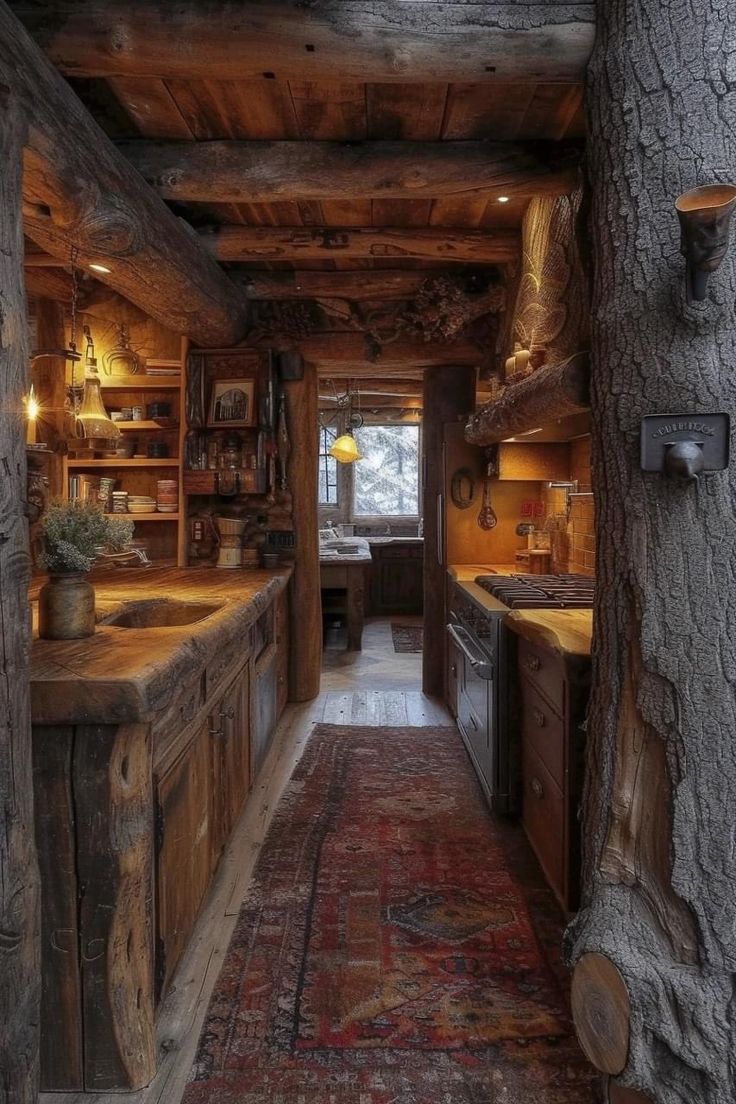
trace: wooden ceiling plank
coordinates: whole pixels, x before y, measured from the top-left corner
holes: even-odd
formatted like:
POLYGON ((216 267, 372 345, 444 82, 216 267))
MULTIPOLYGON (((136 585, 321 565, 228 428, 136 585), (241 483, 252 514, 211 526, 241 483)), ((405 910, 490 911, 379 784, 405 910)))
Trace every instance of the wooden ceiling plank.
POLYGON ((310 263, 331 258, 389 259, 394 262, 408 258, 431 259, 446 262, 465 262, 506 264, 519 260, 520 236, 512 231, 492 232, 416 228, 402 229, 355 228, 347 229, 284 227, 249 227, 230 225, 202 235, 201 240, 218 260, 234 262, 289 260, 299 263, 310 263))
POLYGON ((563 140, 584 99, 584 88, 581 83, 567 86, 556 84, 538 84, 520 125, 518 137, 525 140, 544 139, 563 140))
POLYGON ((425 141, 434 141, 441 138, 448 84, 368 84, 366 90, 367 116, 367 138, 372 139, 425 141))
POLYGON ((109 83, 114 94, 142 137, 153 139, 169 139, 192 140, 194 136, 182 115, 164 80, 153 78, 139 78, 111 77, 109 83))
POLYGON ((351 201, 333 200, 322 200, 321 206, 324 213, 326 226, 345 227, 360 227, 372 224, 372 202, 369 198, 351 201))
POLYGON ((212 140, 228 138, 250 140, 296 139, 300 137, 298 124, 287 82, 261 81, 184 80, 172 79, 166 83, 180 111, 198 140, 212 140))
POLYGON ((186 142, 132 141, 118 145, 142 176, 168 201, 243 202, 319 199, 430 199, 482 189, 512 196, 561 195, 573 190, 581 153, 578 146, 544 141, 529 145, 513 142, 360 142, 308 141, 296 142, 204 141, 193 144, 186 142))
POLYGON ((442 137, 447 140, 474 140, 491 139, 495 141, 512 140, 517 137, 521 122, 534 94, 535 85, 532 81, 516 84, 507 84, 490 87, 486 84, 453 83, 449 87, 442 137))
POLYGON ((396 227, 426 227, 429 223, 430 214, 432 209, 432 199, 415 200, 397 199, 372 199, 371 204, 371 225, 378 228, 387 226, 396 227))
POLYGON ((0 5, 0 72, 20 101, 28 126, 24 155, 24 228, 27 235, 50 254, 66 259, 77 248, 81 266, 97 260, 110 268, 103 281, 169 328, 191 337, 201 345, 226 345, 238 342, 247 327, 247 303, 190 229, 177 219, 135 173, 87 112, 66 81, 55 70, 6 5, 0 5))
POLYGON ((583 79, 594 40, 595 5, 591 0, 559 2, 552 0, 531 10, 526 3, 432 3, 349 0, 324 0, 318 5, 295 5, 284 0, 213 0, 205 6, 195 0, 183 0, 173 6, 164 0, 92 0, 82 5, 74 0, 50 0, 46 3, 18 2, 17 10, 42 42, 55 66, 74 75, 138 75, 147 77, 240 79, 270 76, 319 81, 330 80, 402 83, 424 81, 570 81, 583 79))
POLYGON ((481 224, 489 201, 486 193, 470 193, 466 196, 460 197, 444 197, 433 202, 428 225, 435 226, 470 228, 478 228, 481 224))
POLYGON ((289 80, 289 87, 301 139, 314 140, 360 141, 367 137, 365 84, 338 82, 289 80))

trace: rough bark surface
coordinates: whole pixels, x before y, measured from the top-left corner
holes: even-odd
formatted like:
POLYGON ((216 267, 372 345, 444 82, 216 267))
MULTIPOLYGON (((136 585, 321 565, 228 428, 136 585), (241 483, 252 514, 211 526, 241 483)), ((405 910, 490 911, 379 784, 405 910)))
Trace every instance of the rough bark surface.
POLYGON ((598 538, 598 572, 593 690, 588 727, 589 771, 584 811, 585 904, 569 934, 573 962, 589 951, 609 956, 625 980, 632 1006, 628 1061, 616 1084, 637 1090, 658 1104, 726 1104, 736 1099, 735 916, 736 760, 736 614, 734 468, 687 485, 640 471, 638 437, 641 416, 650 413, 731 411, 736 407, 736 255, 733 248, 711 280, 707 302, 688 307, 674 200, 694 185, 730 181, 736 161, 736 14, 732 0, 609 0, 598 7, 598 38, 589 74, 590 170, 593 193, 592 232, 596 263, 592 317, 593 456, 598 538))
POLYGON ((53 62, 65 72, 82 76, 115 74, 241 80, 269 76, 342 81, 478 81, 521 80, 570 81, 582 78, 593 40, 595 5, 590 1, 559 3, 554 0, 504 0, 500 3, 391 2, 386 0, 216 0, 205 5, 195 0, 175 4, 145 0, 54 0, 36 4, 23 0, 15 6, 48 51, 53 62))
POLYGON ((40 990, 40 921, 38 871, 34 839, 31 735, 29 689, 30 615, 27 595, 30 571, 27 525, 23 510, 26 497, 25 439, 22 400, 27 391, 27 322, 23 277, 23 242, 20 217, 22 154, 25 126, 18 102, 0 84, 0 1104, 31 1104, 37 1099, 40 990))

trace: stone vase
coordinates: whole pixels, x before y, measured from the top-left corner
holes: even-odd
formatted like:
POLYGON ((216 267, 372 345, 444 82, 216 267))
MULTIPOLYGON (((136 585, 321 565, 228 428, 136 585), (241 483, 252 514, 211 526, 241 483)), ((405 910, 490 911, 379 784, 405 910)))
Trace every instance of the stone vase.
POLYGON ((95 592, 85 573, 51 574, 39 593, 39 638, 50 640, 61 640, 80 639, 93 635, 95 631, 95 592))

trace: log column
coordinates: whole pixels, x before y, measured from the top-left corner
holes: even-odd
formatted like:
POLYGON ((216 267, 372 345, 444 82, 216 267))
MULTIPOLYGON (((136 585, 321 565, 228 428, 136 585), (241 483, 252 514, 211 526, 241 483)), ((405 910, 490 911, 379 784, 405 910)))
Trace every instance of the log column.
POLYGON ((581 1041, 593 1063, 610 1075, 609 1100, 681 1104, 726 1104, 736 1099, 736 1020, 733 1003, 735 965, 733 841, 736 837, 736 581, 734 575, 736 469, 687 484, 640 470, 638 438, 643 414, 736 411, 736 249, 732 248, 710 282, 707 301, 688 306, 674 201, 694 185, 731 181, 736 160, 736 130, 727 73, 736 62, 733 12, 723 0, 674 5, 658 0, 611 0, 597 6, 598 29, 588 96, 595 269, 592 309, 593 477, 598 528, 593 686, 588 725, 588 775, 584 806, 584 906, 568 936, 575 968, 576 1021, 581 1041))
POLYGON ((24 509, 26 494, 25 439, 22 400, 27 391, 27 317, 23 275, 23 245, 21 211, 22 151, 25 129, 18 103, 5 87, 0 85, 0 720, 0 1101, 4 1104, 34 1104, 38 1095, 38 1036, 40 991, 39 920, 39 879, 34 841, 29 682, 30 621, 28 599, 29 568, 28 535, 24 509))
POLYGON ((472 366, 442 366, 427 369, 424 376, 422 437, 423 449, 424 587, 423 691, 437 697, 444 697, 447 571, 444 517, 445 517, 444 424, 465 419, 474 408, 476 372, 472 366))
POLYGON ((291 627, 290 700, 297 702, 310 700, 319 694, 322 657, 322 620, 320 582, 318 521, 318 381, 316 366, 305 363, 303 379, 283 383, 287 404, 287 417, 291 448, 289 468, 289 485, 292 495, 293 519, 296 541, 294 571, 291 583, 291 627))

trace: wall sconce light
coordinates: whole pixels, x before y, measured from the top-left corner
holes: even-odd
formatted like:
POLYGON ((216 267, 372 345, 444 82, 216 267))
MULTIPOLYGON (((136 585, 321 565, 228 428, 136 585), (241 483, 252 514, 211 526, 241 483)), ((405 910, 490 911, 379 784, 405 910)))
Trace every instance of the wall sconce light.
POLYGON ((695 188, 678 197, 675 204, 681 229, 681 252, 687 260, 687 302, 702 301, 706 298, 709 275, 720 266, 728 247, 731 216, 736 205, 736 185, 720 184, 695 188))
POLYGON ((40 412, 40 405, 36 397, 33 384, 32 384, 28 395, 24 400, 26 419, 26 445, 37 445, 37 422, 40 412))

